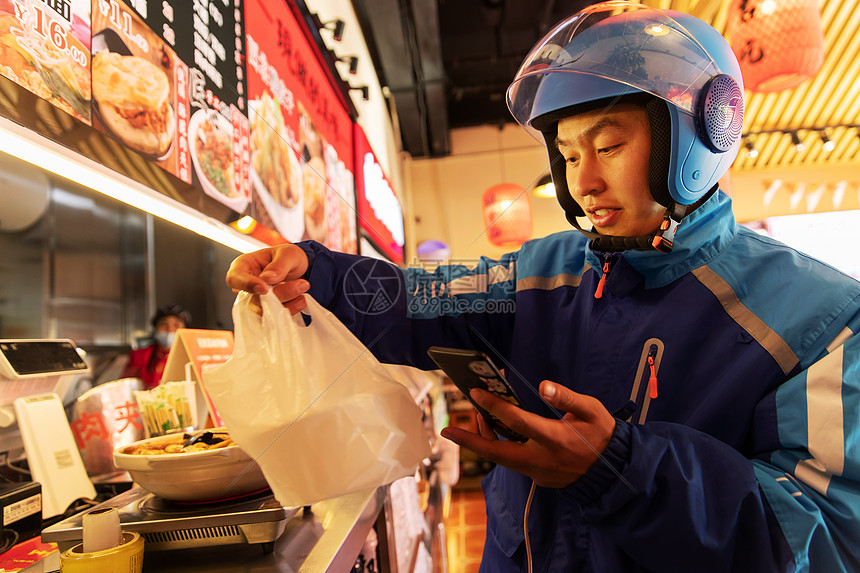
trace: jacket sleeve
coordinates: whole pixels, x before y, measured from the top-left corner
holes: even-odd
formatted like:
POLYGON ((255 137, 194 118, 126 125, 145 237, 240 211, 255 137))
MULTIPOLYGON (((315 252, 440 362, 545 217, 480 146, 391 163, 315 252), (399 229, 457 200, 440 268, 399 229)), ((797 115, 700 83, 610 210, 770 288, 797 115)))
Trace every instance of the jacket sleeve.
POLYGON ((643 567, 651 570, 860 572, 860 415, 860 337, 852 335, 860 326, 860 319, 857 315, 813 364, 785 381, 757 411, 778 427, 779 446, 750 460, 734 449, 712 437, 682 425, 658 422, 635 425, 620 421, 604 456, 584 477, 563 492, 581 503, 584 518, 602 531, 643 567))
POLYGON ((382 260, 334 252, 315 242, 297 243, 308 255, 309 267, 306 277, 311 285, 309 294, 331 311, 356 335, 381 362, 411 365, 425 370, 438 368, 425 353, 433 345, 480 349, 493 356, 509 350, 515 308, 516 254, 507 255, 499 261, 482 258, 460 264, 438 266, 431 272, 418 266, 403 269, 382 260))

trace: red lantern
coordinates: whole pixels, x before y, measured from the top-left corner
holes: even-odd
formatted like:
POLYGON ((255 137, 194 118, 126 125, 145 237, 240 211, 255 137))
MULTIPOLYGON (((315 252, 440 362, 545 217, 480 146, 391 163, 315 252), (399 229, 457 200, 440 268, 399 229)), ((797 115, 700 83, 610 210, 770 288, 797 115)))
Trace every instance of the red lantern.
POLYGON ((522 186, 509 183, 492 186, 484 192, 482 199, 483 220, 490 242, 495 245, 509 247, 518 246, 530 238, 532 233, 532 215, 529 194, 522 186))
POLYGON ((775 92, 795 87, 816 74, 822 65, 825 48, 819 13, 819 0, 734 0, 726 23, 726 35, 740 64, 746 89, 759 92, 775 92))

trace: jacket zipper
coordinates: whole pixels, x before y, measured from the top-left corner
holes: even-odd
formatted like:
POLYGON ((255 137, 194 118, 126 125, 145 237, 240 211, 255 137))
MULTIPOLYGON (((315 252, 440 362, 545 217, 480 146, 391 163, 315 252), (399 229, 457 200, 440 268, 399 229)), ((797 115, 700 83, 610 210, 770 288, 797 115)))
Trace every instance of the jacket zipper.
POLYGON ((609 254, 603 255, 602 275, 599 280, 594 294, 594 298, 598 299, 602 298, 608 274, 617 259, 617 255, 609 254))
MULTIPOLYGON (((657 354, 658 348, 656 344, 651 344, 646 358, 647 364, 646 368, 643 371, 643 382, 648 391, 648 395, 651 400, 658 398, 657 385, 657 380, 655 362, 655 358, 657 354)), ((643 396, 643 403, 644 401, 644 394, 643 396)))
POLYGON ((644 423, 651 400, 658 399, 658 373, 663 351, 663 343, 659 339, 653 338, 645 342, 633 388, 631 393, 630 400, 635 403, 635 411, 639 411, 637 423, 644 423))
POLYGON ((650 374, 648 388, 649 386, 650 399, 653 400, 658 397, 656 371, 654 359, 657 349, 656 345, 652 345, 647 358, 650 374))

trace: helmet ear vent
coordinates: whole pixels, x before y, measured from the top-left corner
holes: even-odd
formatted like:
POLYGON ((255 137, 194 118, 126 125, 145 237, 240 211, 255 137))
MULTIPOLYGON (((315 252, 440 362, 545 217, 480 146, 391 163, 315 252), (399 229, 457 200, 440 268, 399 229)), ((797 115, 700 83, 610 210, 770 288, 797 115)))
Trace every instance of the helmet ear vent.
POLYGON ((742 89, 731 75, 721 74, 711 78, 701 92, 697 117, 700 131, 700 137, 711 150, 717 153, 723 153, 730 150, 741 136, 743 123, 744 109, 744 101, 742 89))

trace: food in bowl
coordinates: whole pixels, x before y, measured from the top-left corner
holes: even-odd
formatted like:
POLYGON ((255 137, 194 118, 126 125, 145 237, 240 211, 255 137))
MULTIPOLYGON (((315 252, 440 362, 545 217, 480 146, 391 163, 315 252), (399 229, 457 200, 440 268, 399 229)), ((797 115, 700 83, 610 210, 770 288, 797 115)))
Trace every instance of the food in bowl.
POLYGON ((311 157, 303 166, 303 173, 305 228, 309 238, 320 242, 325 240, 327 232, 326 223, 326 213, 325 196, 326 192, 325 167, 324 160, 320 157, 311 157))
POLYGON ((118 469, 127 471, 135 483, 150 492, 167 500, 186 501, 216 500, 261 490, 268 488, 268 484, 258 464, 229 438, 225 428, 210 429, 212 437, 224 437, 219 442, 207 443, 196 442, 197 449, 182 451, 173 451, 175 446, 181 447, 190 435, 180 433, 146 439, 118 448, 113 455, 114 464, 118 469))
POLYGON ((194 140, 194 153, 191 158, 196 161, 200 171, 216 191, 228 198, 237 198, 239 194, 234 187, 233 177, 234 173, 232 149, 232 127, 227 119, 216 112, 204 112, 207 116, 198 124, 194 140))
POLYGON ((203 451, 218 449, 236 445, 226 432, 206 432, 195 437, 189 434, 174 434, 164 439, 149 443, 138 443, 122 448, 121 452, 133 455, 158 455, 184 453, 203 451), (196 438, 191 444, 184 445, 192 436, 196 438))
POLYGON ((251 139, 252 165, 262 185, 277 203, 288 209, 295 207, 300 198, 301 189, 297 188, 293 174, 295 158, 294 152, 287 141, 287 133, 280 105, 272 96, 264 91, 251 116, 251 139))

